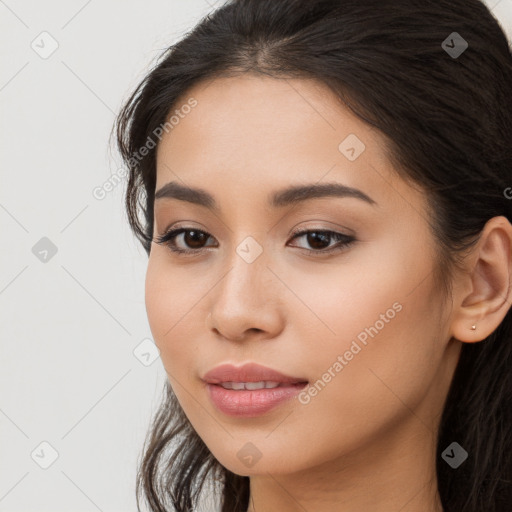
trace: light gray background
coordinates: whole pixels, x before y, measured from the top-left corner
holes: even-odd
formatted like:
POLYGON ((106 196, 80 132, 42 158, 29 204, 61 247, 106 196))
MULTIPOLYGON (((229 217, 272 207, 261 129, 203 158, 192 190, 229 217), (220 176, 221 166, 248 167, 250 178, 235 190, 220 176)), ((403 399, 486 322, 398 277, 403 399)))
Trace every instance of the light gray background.
MULTIPOLYGON (((30 1, 0 0, 0 140, 1 158, 0 219, 2 247, 0 254, 0 433, 0 512, 135 511, 135 470, 151 415, 157 408, 166 376, 159 358, 155 356, 144 304, 144 281, 147 257, 129 230, 123 206, 124 181, 99 201, 92 193, 122 166, 118 155, 109 153, 108 140, 116 112, 164 48, 180 38, 223 0, 179 0, 124 1, 116 0, 30 1), (45 255, 43 247, 35 246, 45 236, 57 247, 56 255, 45 255), (49 58, 40 57, 50 50, 54 39, 59 46, 49 58), (40 466, 52 462, 52 448, 59 456, 46 470, 40 466)), ((490 0, 486 2, 512 40, 512 0, 490 0)))

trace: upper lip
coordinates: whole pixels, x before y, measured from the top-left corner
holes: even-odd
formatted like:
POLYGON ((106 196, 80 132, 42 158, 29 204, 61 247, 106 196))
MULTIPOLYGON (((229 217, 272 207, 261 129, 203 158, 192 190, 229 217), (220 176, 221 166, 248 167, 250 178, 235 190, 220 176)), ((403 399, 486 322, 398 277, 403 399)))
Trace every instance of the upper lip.
POLYGON ((206 373, 202 378, 206 382, 212 384, 218 384, 226 382, 255 382, 268 381, 295 384, 293 383, 306 383, 307 379, 289 376, 271 368, 254 363, 248 363, 238 367, 231 364, 223 364, 216 367, 206 373))

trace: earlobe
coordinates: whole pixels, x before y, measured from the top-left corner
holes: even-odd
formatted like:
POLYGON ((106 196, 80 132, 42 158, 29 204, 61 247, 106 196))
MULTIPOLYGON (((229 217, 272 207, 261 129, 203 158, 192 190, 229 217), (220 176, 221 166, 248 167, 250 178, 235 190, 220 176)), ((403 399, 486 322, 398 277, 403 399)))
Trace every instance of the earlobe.
POLYGON ((495 331, 503 320, 512 303, 511 277, 512 273, 512 224, 503 216, 498 216, 489 220, 482 231, 480 239, 471 252, 466 258, 467 262, 466 273, 458 277, 458 282, 454 289, 459 290, 454 296, 454 305, 451 331, 454 338, 467 343, 482 341, 495 331))
POLYGON ((467 343, 472 343, 481 341, 485 339, 492 333, 494 329, 488 330, 488 324, 483 322, 477 323, 470 325, 466 322, 465 326, 459 321, 454 321, 452 324, 452 336, 458 340, 467 343))

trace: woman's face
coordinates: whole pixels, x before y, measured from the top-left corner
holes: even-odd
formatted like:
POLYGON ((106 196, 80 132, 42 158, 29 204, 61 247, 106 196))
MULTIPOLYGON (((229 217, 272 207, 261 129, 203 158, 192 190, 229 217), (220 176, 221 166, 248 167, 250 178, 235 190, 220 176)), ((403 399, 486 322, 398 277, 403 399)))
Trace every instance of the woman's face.
POLYGON ((331 91, 314 81, 282 80, 248 76, 219 79, 193 87, 175 109, 174 127, 163 135, 157 151, 157 191, 170 182, 203 191, 212 196, 217 209, 172 196, 155 199, 155 238, 176 227, 189 229, 173 239, 176 248, 195 251, 189 254, 176 253, 163 244, 152 243, 146 280, 146 306, 151 329, 172 387, 190 422, 216 458, 231 471, 245 475, 291 473, 324 464, 339 464, 350 456, 370 463, 379 447, 386 451, 394 440, 419 439, 436 426, 459 353, 450 342, 449 318, 439 316, 441 296, 433 281, 435 245, 427 223, 426 197, 397 176, 385 156, 383 138, 337 102, 331 91), (256 363, 308 382, 302 391, 268 410, 237 415, 217 407, 210 397, 210 388, 202 379, 207 372, 224 363, 234 364, 256 363), (360 191, 354 195, 299 195, 294 202, 271 203, 274 196, 291 187, 328 184, 339 184, 360 191), (198 101, 193 108, 183 107, 191 97, 198 101))

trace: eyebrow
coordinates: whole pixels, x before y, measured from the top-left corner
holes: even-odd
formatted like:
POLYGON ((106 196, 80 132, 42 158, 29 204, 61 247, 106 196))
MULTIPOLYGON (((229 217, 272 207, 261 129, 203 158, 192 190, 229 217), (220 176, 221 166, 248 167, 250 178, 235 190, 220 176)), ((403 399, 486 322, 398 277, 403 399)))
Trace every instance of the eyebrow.
MULTIPOLYGON (((371 205, 378 205, 375 201, 359 189, 347 186, 340 183, 332 183, 297 185, 273 192, 275 193, 269 197, 269 205, 275 208, 281 208, 287 206, 294 205, 307 200, 315 198, 328 197, 350 197, 359 199, 371 205)), ((161 187, 155 194, 155 201, 163 198, 180 200, 203 206, 215 212, 220 212, 220 209, 214 197, 203 189, 186 186, 179 183, 171 181, 161 187)))

